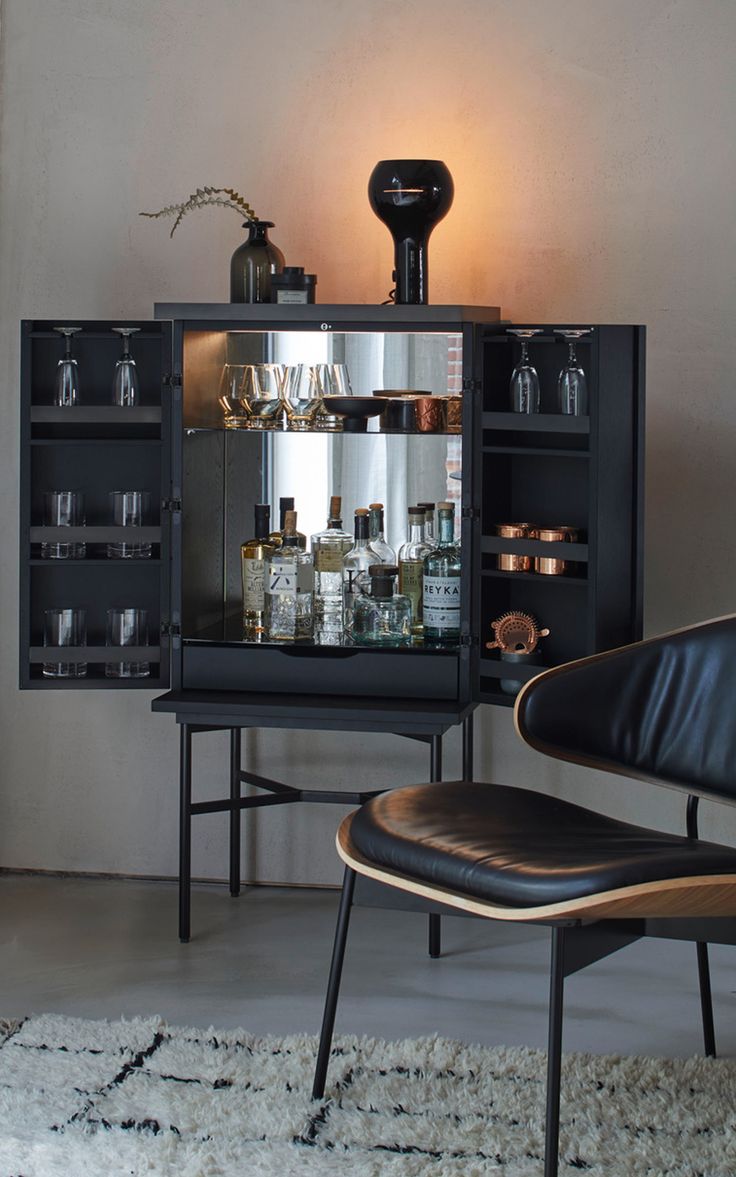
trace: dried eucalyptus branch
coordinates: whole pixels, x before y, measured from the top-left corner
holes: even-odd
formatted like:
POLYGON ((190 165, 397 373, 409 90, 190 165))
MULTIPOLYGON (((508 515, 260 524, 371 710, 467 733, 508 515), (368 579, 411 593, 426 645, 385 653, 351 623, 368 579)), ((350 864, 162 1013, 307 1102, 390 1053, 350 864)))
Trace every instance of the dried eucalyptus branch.
POLYGON ((142 212, 138 215, 154 218, 176 216, 170 235, 172 238, 176 229, 187 212, 210 205, 216 205, 232 208, 241 214, 248 222, 257 220, 256 214, 249 204, 238 192, 231 188, 219 188, 206 186, 196 190, 185 202, 168 206, 156 212, 142 212))

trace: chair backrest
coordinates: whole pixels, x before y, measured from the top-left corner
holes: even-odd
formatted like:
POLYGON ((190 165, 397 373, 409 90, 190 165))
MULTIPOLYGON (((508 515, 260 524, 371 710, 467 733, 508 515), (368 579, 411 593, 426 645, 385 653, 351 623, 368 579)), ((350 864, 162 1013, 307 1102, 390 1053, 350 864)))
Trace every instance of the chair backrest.
POLYGON ((730 615, 597 655, 544 672, 522 689, 516 701, 515 722, 520 736, 534 748, 553 757, 672 786, 703 796, 736 803, 736 615, 730 615))

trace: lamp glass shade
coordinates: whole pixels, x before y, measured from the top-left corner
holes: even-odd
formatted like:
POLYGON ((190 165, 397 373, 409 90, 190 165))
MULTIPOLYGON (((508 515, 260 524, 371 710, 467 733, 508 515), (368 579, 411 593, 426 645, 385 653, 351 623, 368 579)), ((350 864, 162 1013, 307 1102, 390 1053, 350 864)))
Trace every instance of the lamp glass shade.
POLYGON ((395 252, 395 303, 428 303, 428 269, 427 262, 428 240, 433 228, 446 214, 452 205, 454 190, 452 177, 444 162, 437 160, 383 160, 376 164, 369 180, 368 193, 372 209, 386 225, 393 236, 395 252))

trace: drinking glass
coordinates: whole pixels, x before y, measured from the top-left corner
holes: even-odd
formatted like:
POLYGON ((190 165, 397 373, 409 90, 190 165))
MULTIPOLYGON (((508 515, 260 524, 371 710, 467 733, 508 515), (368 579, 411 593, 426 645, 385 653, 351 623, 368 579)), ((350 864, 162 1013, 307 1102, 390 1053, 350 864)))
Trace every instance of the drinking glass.
POLYGON ((513 370, 510 383, 511 405, 513 411, 519 413, 540 413, 540 388, 537 370, 529 362, 528 347, 529 341, 541 333, 542 329, 507 329, 507 333, 514 335, 521 341, 521 353, 519 361, 513 370))
POLYGON ((116 365, 113 383, 113 403, 118 406, 133 407, 139 404, 139 384, 136 364, 130 353, 130 337, 140 328, 117 327, 112 329, 122 337, 123 349, 122 354, 116 365))
POLYGON ((287 420, 287 430, 292 431, 310 431, 321 400, 322 393, 316 367, 304 364, 286 365, 284 371, 282 389, 282 394, 287 420))
POLYGON ((268 363, 245 365, 241 393, 241 397, 249 414, 248 428, 259 430, 275 430, 281 428, 284 411, 282 392, 284 366, 280 364, 268 363))
POLYGON ((220 379, 219 394, 218 400, 223 410, 224 428, 229 429, 248 429, 251 425, 251 415, 247 404, 243 399, 243 387, 246 368, 250 365, 226 363, 223 367, 220 379))
MULTIPOLYGON (((44 646, 57 648, 66 647, 81 647, 86 645, 86 610, 75 608, 55 608, 44 611, 44 646)), ((85 677, 87 672, 87 663, 81 661, 43 662, 42 669, 43 676, 54 678, 76 678, 85 677)))
POLYGON ((569 347, 567 364, 560 372, 558 380, 558 411, 563 414, 579 416, 588 414, 588 392, 586 375, 578 362, 576 354, 576 341, 591 333, 592 329, 555 329, 555 333, 567 340, 569 347))
POLYGON ((55 378, 54 405, 67 407, 79 404, 79 373, 77 361, 72 354, 73 335, 81 331, 81 327, 57 327, 53 329, 64 336, 65 344, 64 356, 58 361, 55 378))
MULTIPOLYGON (((140 647, 148 645, 147 610, 138 608, 114 608, 107 611, 106 643, 108 647, 140 647)), ((150 663, 146 661, 118 661, 105 663, 105 675, 109 678, 137 678, 150 676, 150 663)))
POLYGON ((353 396, 347 364, 329 364, 325 363, 314 365, 320 389, 320 399, 312 428, 318 431, 335 432, 343 432, 343 419, 328 412, 322 400, 323 396, 353 396))
MULTIPOLYGON (((150 493, 138 490, 132 491, 111 491, 109 497, 113 525, 120 527, 141 527, 145 524, 150 502, 150 493)), ((149 559, 153 551, 151 543, 115 541, 107 544, 107 557, 113 559, 149 559)))
MULTIPOLYGON (((80 527, 85 525, 84 502, 83 492, 67 490, 52 490, 43 493, 43 526, 59 528, 64 527, 80 527)), ((52 542, 42 541, 41 546, 41 558, 46 559, 83 559, 86 555, 86 544, 80 541, 64 542, 52 542)))

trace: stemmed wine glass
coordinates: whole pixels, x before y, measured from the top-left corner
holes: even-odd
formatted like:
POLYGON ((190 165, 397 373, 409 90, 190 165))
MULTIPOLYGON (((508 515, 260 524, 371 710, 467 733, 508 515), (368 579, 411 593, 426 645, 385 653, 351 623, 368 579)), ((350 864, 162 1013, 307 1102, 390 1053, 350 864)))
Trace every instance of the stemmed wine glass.
POLYGON ((507 333, 514 335, 521 341, 521 354, 518 362, 513 370, 510 383, 511 404, 513 412, 522 413, 540 413, 540 389, 538 373, 529 361, 528 350, 528 342, 540 333, 543 329, 519 328, 517 329, 507 329, 507 333))
POLYGON ((558 380, 558 405, 560 413, 575 416, 588 415, 588 393, 586 376, 577 359, 575 348, 577 341, 586 335, 590 334, 592 329, 587 329, 555 329, 555 333, 567 340, 569 347, 567 364, 560 372, 558 380))
POLYGON ((72 355, 72 343, 74 334, 81 331, 81 327, 57 327, 53 329, 65 337, 65 351, 57 366, 55 382, 54 405, 68 407, 79 403, 79 374, 77 361, 72 355))
POLYGON ((123 345, 122 355, 116 364, 113 385, 113 403, 118 406, 133 407, 138 404, 139 396, 139 384, 136 364, 130 353, 130 336, 137 332, 139 328, 117 327, 112 329, 122 337, 123 345))

